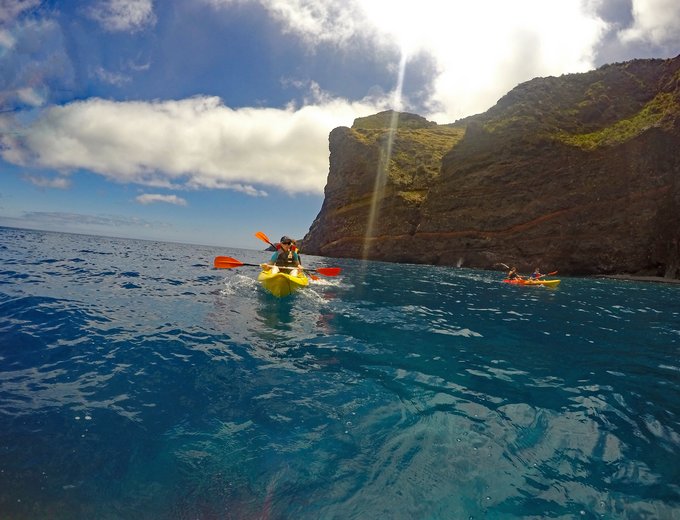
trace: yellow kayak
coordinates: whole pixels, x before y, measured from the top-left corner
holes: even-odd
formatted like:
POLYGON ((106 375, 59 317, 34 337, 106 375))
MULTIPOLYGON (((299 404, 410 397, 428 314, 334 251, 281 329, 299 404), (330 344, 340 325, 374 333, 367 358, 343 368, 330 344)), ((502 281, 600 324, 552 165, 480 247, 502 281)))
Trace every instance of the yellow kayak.
POLYGON ((262 284, 264 288, 276 297, 284 297, 309 284, 309 280, 301 270, 297 276, 291 276, 291 275, 280 271, 274 274, 269 270, 263 270, 258 276, 258 281, 262 284))

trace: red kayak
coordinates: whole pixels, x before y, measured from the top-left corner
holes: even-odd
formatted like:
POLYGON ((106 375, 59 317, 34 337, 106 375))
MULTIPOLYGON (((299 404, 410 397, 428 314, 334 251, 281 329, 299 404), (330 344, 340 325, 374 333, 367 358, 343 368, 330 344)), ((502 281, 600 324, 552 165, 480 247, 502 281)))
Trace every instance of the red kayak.
POLYGON ((536 279, 525 279, 516 278, 512 279, 504 279, 503 282, 506 283, 520 285, 534 285, 551 286, 555 286, 559 284, 561 280, 557 279, 548 280, 536 279))

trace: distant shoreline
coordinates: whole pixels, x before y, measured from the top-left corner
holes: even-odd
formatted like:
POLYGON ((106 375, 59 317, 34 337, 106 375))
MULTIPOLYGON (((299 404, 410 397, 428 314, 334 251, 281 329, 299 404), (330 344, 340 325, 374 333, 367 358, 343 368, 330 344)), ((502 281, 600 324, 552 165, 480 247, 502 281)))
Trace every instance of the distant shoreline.
POLYGON ((674 284, 680 284, 680 279, 668 278, 656 276, 641 276, 631 275, 620 274, 616 275, 596 275, 593 277, 599 278, 603 278, 621 280, 635 281, 646 282, 661 283, 674 284))

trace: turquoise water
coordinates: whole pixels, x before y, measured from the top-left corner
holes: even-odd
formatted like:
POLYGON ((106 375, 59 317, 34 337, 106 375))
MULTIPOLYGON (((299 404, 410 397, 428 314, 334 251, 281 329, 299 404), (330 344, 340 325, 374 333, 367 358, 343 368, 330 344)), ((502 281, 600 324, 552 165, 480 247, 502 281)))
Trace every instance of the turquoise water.
POLYGON ((307 266, 341 266, 341 277, 322 277, 303 292, 279 301, 258 287, 255 268, 213 270, 215 255, 229 255, 251 264, 268 256, 260 252, 0 228, 0 519, 479 519, 551 518, 668 519, 680 517, 680 286, 565 277, 557 289, 501 284, 502 273, 305 257, 307 266))

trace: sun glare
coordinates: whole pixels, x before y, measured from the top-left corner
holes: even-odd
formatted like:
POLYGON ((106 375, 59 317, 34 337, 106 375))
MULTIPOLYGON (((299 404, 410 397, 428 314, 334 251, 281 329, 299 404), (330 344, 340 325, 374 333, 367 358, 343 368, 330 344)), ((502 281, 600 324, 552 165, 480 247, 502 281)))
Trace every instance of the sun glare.
POLYGON ((426 115, 441 123, 451 122, 456 118, 489 109, 489 97, 496 99, 519 83, 535 76, 587 70, 593 66, 591 49, 604 33, 607 25, 580 2, 546 2, 542 0, 518 0, 514 2, 491 0, 479 0, 475 2, 444 2, 437 0, 421 0, 417 2, 397 2, 386 0, 366 0, 359 3, 368 21, 382 34, 393 41, 406 59, 420 52, 425 52, 435 60, 441 73, 434 81, 435 93, 431 103, 434 112, 426 115), (443 111, 435 114, 437 105, 443 111))

